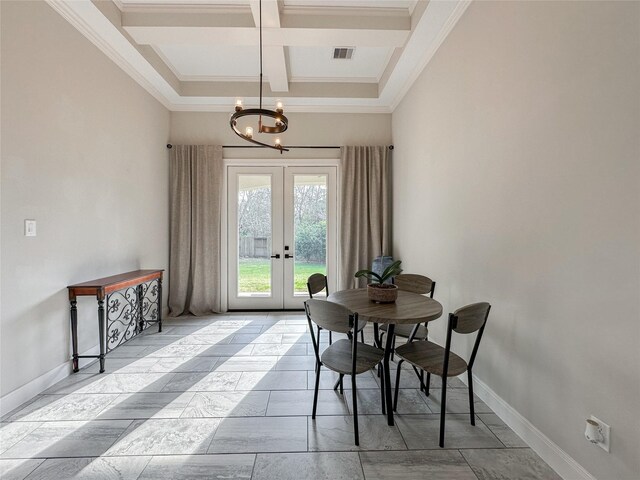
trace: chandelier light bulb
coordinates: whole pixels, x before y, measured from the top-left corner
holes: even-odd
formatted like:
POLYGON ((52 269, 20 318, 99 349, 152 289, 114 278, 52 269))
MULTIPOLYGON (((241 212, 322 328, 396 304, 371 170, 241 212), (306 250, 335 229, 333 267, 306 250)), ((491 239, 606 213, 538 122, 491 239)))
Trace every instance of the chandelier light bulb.
POLYGON ((276 104, 276 112, 281 113, 283 113, 283 103, 280 101, 279 100, 276 104))
POLYGON ((252 138, 253 136, 253 128, 251 127, 246 127, 245 132, 245 136, 248 138, 252 138))
POLYGON ((241 111, 243 107, 241 98, 236 100, 235 109, 237 111, 241 111))
POLYGON ((275 144, 277 148, 278 147, 281 146, 281 142, 280 138, 276 138, 275 140, 275 144))

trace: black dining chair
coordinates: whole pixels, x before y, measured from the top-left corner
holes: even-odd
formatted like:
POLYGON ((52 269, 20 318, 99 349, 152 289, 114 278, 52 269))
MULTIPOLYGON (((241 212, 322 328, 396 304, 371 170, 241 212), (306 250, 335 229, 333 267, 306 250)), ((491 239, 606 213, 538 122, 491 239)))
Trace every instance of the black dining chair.
POLYGON ((393 407, 396 411, 402 363, 406 361, 415 367, 427 372, 426 389, 425 393, 429 397, 430 374, 441 376, 442 380, 439 447, 444 448, 447 378, 462 375, 466 370, 468 377, 468 387, 471 425, 475 425, 475 420, 472 370, 491 306, 489 303, 483 302, 465 306, 449 314, 446 341, 444 348, 427 340, 410 342, 398 347, 395 352, 399 359, 397 370, 393 407), (452 332, 467 334, 478 332, 468 363, 463 359, 451 351, 451 344, 452 332))
MULTIPOLYGON (((433 298, 435 290, 436 282, 426 276, 415 274, 399 274, 394 277, 393 282, 400 290, 423 295, 428 294, 430 298, 433 298)), ((395 352, 396 337, 406 338, 408 342, 415 340, 426 340, 428 337, 428 329, 426 321, 424 324, 417 324, 413 325, 409 324, 396 325, 394 329, 394 335, 392 347, 395 352)), ((384 335, 387 331, 388 326, 384 324, 380 326, 381 333, 379 346, 383 344, 384 335)), ((419 379, 420 383, 420 390, 424 391, 425 387, 423 374, 419 372, 414 368, 419 379)), ((392 359, 394 358, 394 354, 392 350, 392 359)))
MULTIPOLYGON (((314 298, 313 296, 323 291, 325 292, 325 298, 329 296, 328 279, 323 273, 315 273, 308 277, 307 286, 310 300, 314 298)), ((359 322, 358 329, 361 335, 361 341, 364 342, 364 328, 367 323, 365 320, 359 322)), ((332 332, 329 330, 329 344, 332 344, 332 332)), ((320 332, 321 328, 318 324, 317 331, 318 339, 320 336, 320 332)))
MULTIPOLYGON (((323 301, 316 299, 310 299, 305 302, 305 307, 316 360, 316 372, 312 417, 315 420, 321 370, 323 366, 340 374, 340 379, 345 375, 351 375, 355 445, 359 445, 359 438, 357 408, 357 392, 356 379, 357 375, 368 371, 380 363, 384 356, 384 351, 379 348, 357 341, 358 314, 340 305, 327 301, 323 301), (326 330, 346 334, 349 338, 338 340, 330 345, 320 354, 319 342, 314 333, 313 322, 326 330)), ((381 394, 384 398, 384 390, 381 386, 381 394)))

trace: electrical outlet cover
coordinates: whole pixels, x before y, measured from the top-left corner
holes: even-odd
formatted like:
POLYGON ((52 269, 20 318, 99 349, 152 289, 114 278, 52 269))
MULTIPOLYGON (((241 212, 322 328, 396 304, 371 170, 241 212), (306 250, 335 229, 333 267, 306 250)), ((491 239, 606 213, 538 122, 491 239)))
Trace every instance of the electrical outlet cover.
POLYGON ((591 415, 590 419, 596 422, 600 425, 601 432, 604 438, 603 442, 596 444, 606 451, 610 453, 610 426, 600 420, 596 416, 591 415))

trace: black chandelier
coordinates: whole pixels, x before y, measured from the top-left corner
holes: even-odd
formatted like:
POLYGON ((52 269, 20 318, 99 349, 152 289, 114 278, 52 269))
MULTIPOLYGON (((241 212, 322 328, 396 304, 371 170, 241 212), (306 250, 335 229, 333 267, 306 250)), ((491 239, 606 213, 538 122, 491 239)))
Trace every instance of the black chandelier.
POLYGON ((230 125, 235 134, 247 141, 257 145, 278 150, 281 152, 290 150, 282 146, 280 138, 276 138, 273 145, 267 144, 253 138, 254 130, 251 126, 246 127, 244 133, 239 130, 237 123, 238 119, 245 117, 257 117, 257 133, 276 134, 280 134, 287 130, 288 126, 288 119, 283 114, 283 107, 282 102, 277 102, 275 111, 263 108, 262 105, 263 78, 262 57, 262 0, 259 1, 259 28, 260 38, 259 42, 260 48, 260 83, 259 108, 243 109, 241 100, 236 101, 235 111, 230 120, 230 125), (263 124, 263 117, 268 117, 276 120, 272 126, 263 124))

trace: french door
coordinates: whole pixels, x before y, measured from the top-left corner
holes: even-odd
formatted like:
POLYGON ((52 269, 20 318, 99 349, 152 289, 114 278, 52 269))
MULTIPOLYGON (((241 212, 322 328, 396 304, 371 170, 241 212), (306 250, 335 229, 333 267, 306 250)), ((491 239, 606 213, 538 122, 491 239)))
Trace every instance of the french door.
POLYGON ((336 222, 336 167, 289 167, 285 166, 243 167, 229 166, 228 171, 228 258, 228 309, 301 309, 307 296, 306 278, 313 273, 323 273, 328 276, 330 290, 335 290, 337 245, 336 222))

